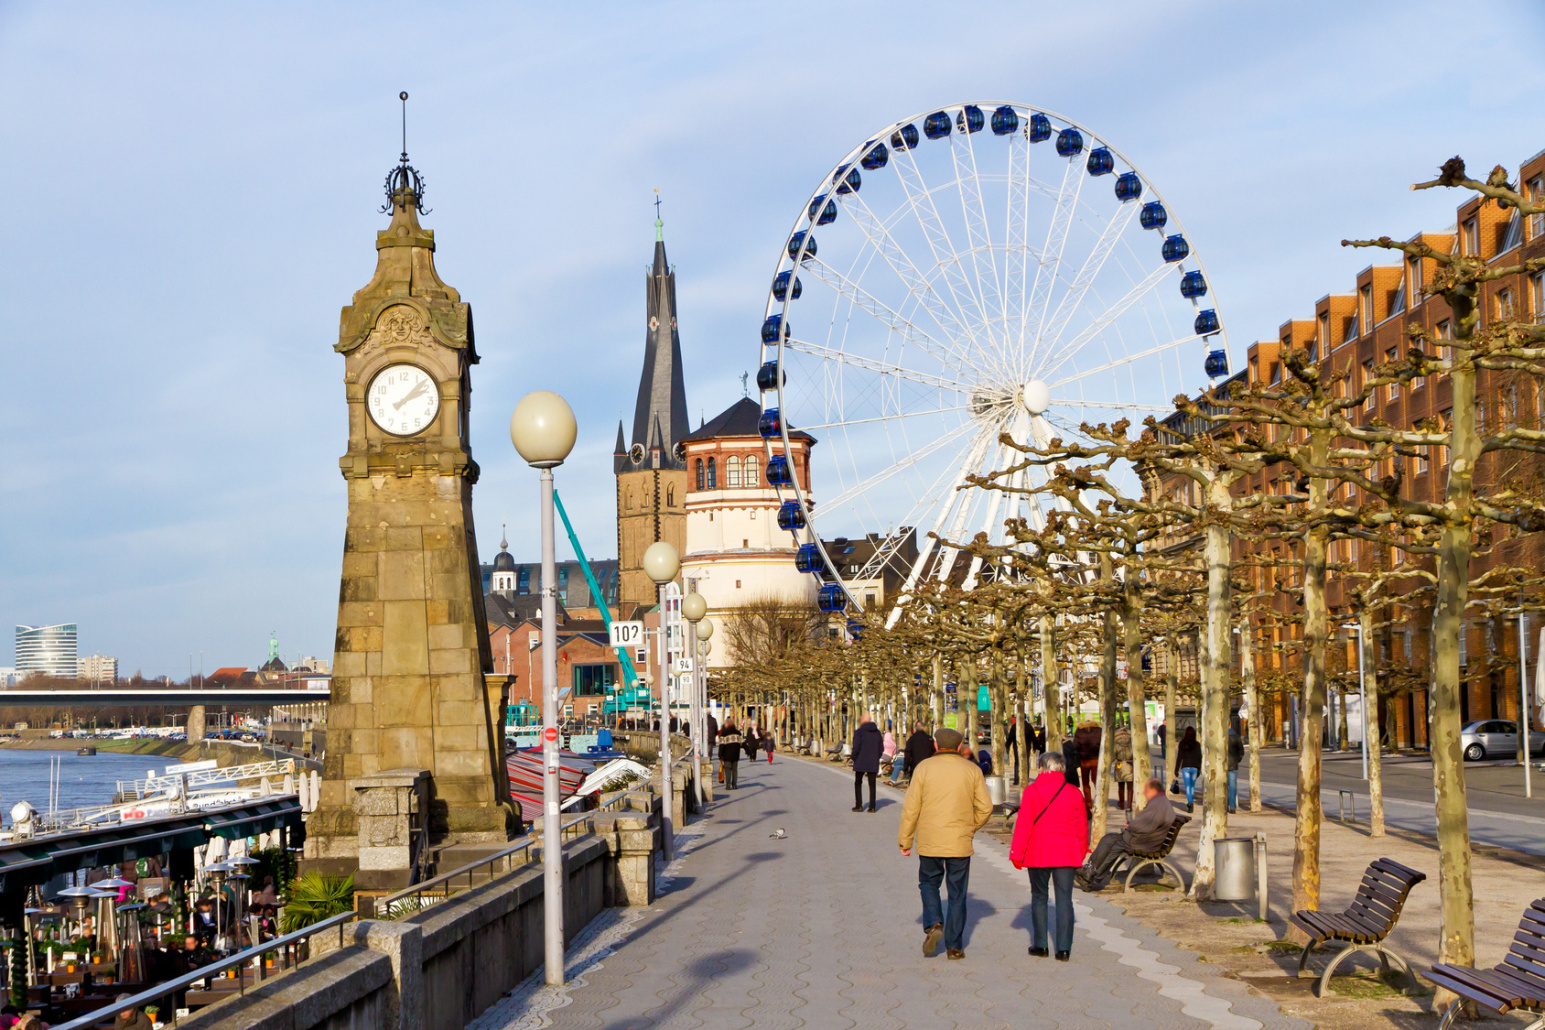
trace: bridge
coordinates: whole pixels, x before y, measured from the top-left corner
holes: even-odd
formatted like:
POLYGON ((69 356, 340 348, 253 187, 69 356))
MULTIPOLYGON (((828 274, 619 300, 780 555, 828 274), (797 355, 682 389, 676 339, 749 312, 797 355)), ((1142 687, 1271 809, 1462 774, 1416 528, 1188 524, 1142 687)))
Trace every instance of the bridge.
POLYGON ((277 706, 328 702, 331 689, 306 689, 259 687, 235 688, 167 688, 132 690, 108 689, 12 690, 0 692, 0 706, 56 705, 61 706, 137 706, 152 705, 181 706, 277 706))

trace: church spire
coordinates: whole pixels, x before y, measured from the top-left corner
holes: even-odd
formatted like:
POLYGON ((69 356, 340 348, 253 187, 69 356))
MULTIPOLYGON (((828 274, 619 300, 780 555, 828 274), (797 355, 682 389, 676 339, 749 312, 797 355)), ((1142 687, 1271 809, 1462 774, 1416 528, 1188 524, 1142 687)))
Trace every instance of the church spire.
POLYGON ((662 224, 657 208, 654 260, 647 279, 647 321, 644 362, 632 428, 632 455, 638 456, 640 445, 644 450, 643 457, 631 467, 685 468, 675 453, 677 443, 690 432, 685 396, 681 351, 678 331, 674 272, 667 261, 662 224), (658 444, 653 437, 658 432, 658 444))

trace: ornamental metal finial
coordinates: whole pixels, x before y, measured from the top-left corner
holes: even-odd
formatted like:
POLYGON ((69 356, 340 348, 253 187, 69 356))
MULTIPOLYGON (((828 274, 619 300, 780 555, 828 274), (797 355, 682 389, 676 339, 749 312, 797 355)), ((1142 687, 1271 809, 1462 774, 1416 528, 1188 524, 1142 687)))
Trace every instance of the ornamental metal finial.
POLYGON ((398 95, 402 105, 402 147, 399 164, 388 173, 385 183, 387 202, 379 211, 390 214, 397 206, 406 206, 409 197, 419 214, 428 214, 430 210, 424 207, 422 201, 425 191, 425 180, 408 162, 406 146, 406 104, 409 95, 405 90, 398 95))

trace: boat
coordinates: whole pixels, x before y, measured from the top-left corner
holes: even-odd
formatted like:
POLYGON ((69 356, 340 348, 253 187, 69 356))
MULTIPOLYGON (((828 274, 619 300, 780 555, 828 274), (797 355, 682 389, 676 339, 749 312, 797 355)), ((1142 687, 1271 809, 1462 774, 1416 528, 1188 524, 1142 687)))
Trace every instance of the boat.
MULTIPOLYGON (((506 763, 510 784, 510 796, 521 805, 522 819, 529 822, 541 817, 543 798, 543 753, 541 748, 525 748, 512 751, 507 755, 506 763)), ((577 792, 586 779, 595 771, 597 763, 587 756, 571 751, 559 750, 559 800, 561 804, 577 792)))
POLYGON ((96 747, 92 746, 85 746, 78 749, 76 753, 79 756, 95 756, 98 752, 96 747))

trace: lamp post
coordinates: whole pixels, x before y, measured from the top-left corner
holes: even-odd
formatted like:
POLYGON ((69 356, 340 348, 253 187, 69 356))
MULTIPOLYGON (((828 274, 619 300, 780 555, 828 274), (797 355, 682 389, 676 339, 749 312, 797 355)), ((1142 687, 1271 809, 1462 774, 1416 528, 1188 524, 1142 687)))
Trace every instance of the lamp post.
MULTIPOLYGON (((695 682, 695 695, 697 699, 699 727, 696 732, 705 743, 706 749, 707 735, 706 660, 711 648, 710 639, 714 631, 714 624, 706 618, 698 623, 695 632, 696 667, 699 677, 695 682)), ((712 755, 708 754, 708 768, 712 780, 712 755)))
POLYGON ((692 667, 688 677, 691 687, 689 710, 690 732, 694 773, 694 791, 700 811, 703 799, 702 782, 700 707, 698 671, 700 662, 696 653, 697 630, 707 611, 706 599, 700 593, 692 592, 683 597, 681 608, 682 614, 689 627, 684 643, 692 661, 692 667))
POLYGON ((1521 592, 1519 597, 1518 630, 1520 706, 1519 721, 1526 797, 1532 798, 1531 755, 1530 741, 1531 729, 1531 713, 1529 703, 1526 631, 1526 614, 1523 608, 1523 597, 1521 592))
POLYGON ((674 856, 674 818, 672 796, 668 687, 671 673, 667 643, 667 603, 666 585, 675 579, 680 566, 678 552, 666 541, 658 541, 645 550, 642 561, 643 569, 657 587, 659 626, 657 637, 659 665, 658 688, 660 716, 660 786, 662 798, 662 835, 664 858, 669 862, 674 856))
POLYGON ((541 626, 543 751, 544 755, 543 801, 544 927, 545 981, 552 986, 564 984, 563 876, 559 800, 557 708, 558 704, 556 631, 557 615, 553 468, 563 463, 571 451, 578 433, 572 408, 560 396, 549 391, 535 391, 522 398, 511 415, 510 440, 521 457, 540 472, 542 566, 541 571, 542 618, 541 626))

